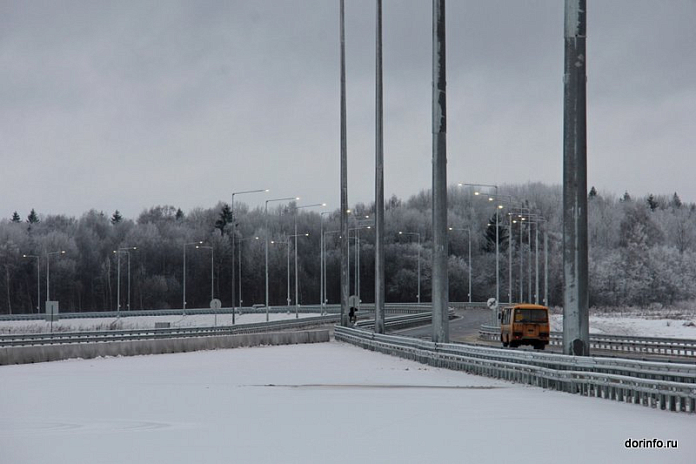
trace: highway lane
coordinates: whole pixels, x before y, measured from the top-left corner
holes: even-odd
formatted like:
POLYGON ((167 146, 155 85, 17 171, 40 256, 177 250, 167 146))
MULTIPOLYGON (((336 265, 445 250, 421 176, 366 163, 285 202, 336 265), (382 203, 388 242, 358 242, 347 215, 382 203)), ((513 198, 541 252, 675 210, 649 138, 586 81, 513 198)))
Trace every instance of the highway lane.
MULTIPOLYGON (((491 323, 491 310, 477 308, 473 309, 455 309, 456 318, 449 321, 450 333, 450 342, 482 343, 478 338, 478 331, 482 323, 491 323)), ((390 332, 391 334, 400 335, 423 339, 430 339, 432 335, 432 324, 422 326, 390 332)))
MULTIPOLYGON (((478 339, 478 331, 481 324, 491 323, 491 310, 477 308, 475 309, 455 309, 456 318, 450 320, 450 341, 454 343, 467 343, 479 345, 485 345, 503 349, 500 341, 490 341, 478 339)), ((695 364, 696 360, 689 358, 646 353, 632 353, 593 349, 590 355, 599 357, 622 358, 658 362, 695 364)), ((423 326, 389 332, 390 334, 407 336, 422 339, 430 340, 432 335, 432 326, 428 324, 423 326)), ((553 353, 562 353, 561 347, 548 345, 544 350, 553 353)), ((514 349, 536 351, 530 346, 522 346, 514 349)))

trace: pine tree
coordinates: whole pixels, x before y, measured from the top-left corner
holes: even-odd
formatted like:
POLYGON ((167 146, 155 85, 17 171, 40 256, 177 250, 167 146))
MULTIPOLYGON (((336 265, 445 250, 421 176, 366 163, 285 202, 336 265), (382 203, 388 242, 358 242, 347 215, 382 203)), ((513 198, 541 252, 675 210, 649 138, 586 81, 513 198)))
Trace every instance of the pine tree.
POLYGON ((178 221, 182 220, 184 218, 184 214, 182 210, 179 208, 178 208, 175 215, 175 219, 178 221))
MULTIPOLYGON (((496 218, 494 214, 489 220, 485 232, 486 243, 483 249, 487 252, 495 252, 496 246, 495 247, 496 239, 496 218)), ((505 228, 503 222, 499 217, 498 222, 498 237, 499 251, 506 249, 508 234, 507 228, 505 228)))
POLYGON ((598 194, 597 191, 594 186, 592 186, 588 196, 589 196, 589 199, 593 199, 593 198, 597 197, 598 194))
POLYGON ((630 202, 632 199, 629 193, 626 191, 623 196, 621 200, 619 201, 624 202, 630 202))
POLYGON ((27 223, 31 224, 35 224, 39 222, 40 222, 38 216, 33 208, 32 209, 28 217, 27 218, 27 223))
POLYGON ((12 216, 11 221, 11 222, 16 223, 20 223, 21 221, 21 219, 18 213, 15 211, 12 216))
POLYGON ((658 203, 653 194, 649 194, 647 201, 649 207, 651 211, 655 211, 658 207, 658 203))
POLYGON ((679 208, 682 206, 682 202, 679 196, 678 196, 677 192, 675 192, 672 199, 670 206, 671 206, 678 209, 679 208))
POLYGON ((215 224, 215 228, 219 229, 224 236, 226 225, 233 222, 234 218, 230 207, 228 204, 224 204, 222 208, 218 219, 215 224))
POLYGON ((111 222, 114 226, 122 221, 122 216, 118 210, 117 211, 116 209, 111 218, 111 222))

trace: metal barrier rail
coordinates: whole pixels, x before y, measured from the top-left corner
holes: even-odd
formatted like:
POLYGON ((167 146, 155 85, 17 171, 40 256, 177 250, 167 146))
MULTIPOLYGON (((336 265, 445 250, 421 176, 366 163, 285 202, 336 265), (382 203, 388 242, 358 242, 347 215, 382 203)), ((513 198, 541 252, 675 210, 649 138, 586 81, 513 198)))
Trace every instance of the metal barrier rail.
MULTIPOLYGON (((213 327, 190 327, 150 329, 112 330, 44 333, 34 334, 18 334, 0 335, 0 347, 35 345, 46 345, 72 343, 86 343, 165 338, 173 338, 215 336, 299 328, 335 323, 339 322, 340 314, 321 316, 297 319, 213 327)), ((394 329, 421 324, 430 323, 433 315, 429 312, 421 312, 413 314, 387 317, 386 322, 387 327, 394 329)), ((374 327, 374 320, 364 320, 358 322, 358 326, 369 327, 374 327)))
POLYGON ((14 346, 64 344, 69 343, 105 342, 167 338, 201 337, 238 334, 301 328, 338 322, 340 315, 328 315, 306 318, 237 325, 233 326, 171 328, 154 329, 114 330, 71 332, 60 332, 36 334, 22 334, 0 335, 0 347, 14 346))
POLYGON ((364 348, 413 360, 434 366, 465 371, 470 373, 538 386, 573 393, 599 397, 659 408, 672 411, 692 413, 696 410, 696 386, 693 382, 694 366, 664 364, 662 369, 655 368, 661 363, 647 363, 638 361, 579 357, 487 348, 471 345, 441 344, 405 337, 377 334, 356 328, 334 327, 335 338, 364 348), (606 364, 613 363, 612 372, 598 372, 598 362, 606 364), (675 372, 666 376, 680 380, 665 380, 665 369, 675 368, 675 372))
MULTIPOLYGON (((603 350, 620 352, 656 354, 683 357, 696 357, 696 339, 685 339, 631 336, 600 334, 590 334, 590 345, 591 349, 603 350)), ((500 327, 483 324, 479 331, 479 339, 499 341, 500 333, 500 327)), ((561 332, 550 332, 550 344, 556 346, 562 346, 563 336, 561 332)))
MULTIPOLYGON (((59 314, 59 319, 136 317, 151 316, 174 316, 216 314, 232 314, 232 307, 227 307, 216 310, 208 308, 169 309, 149 310, 110 311, 92 312, 67 312, 59 314)), ((406 303, 385 303, 385 313, 399 313, 408 314, 431 310, 431 304, 406 303)), ((299 313, 319 313, 323 312, 329 314, 340 313, 340 304, 324 305, 323 309, 318 303, 313 305, 300 305, 297 309, 299 313)), ((0 321, 18 321, 43 320, 47 316, 43 313, 0 315, 0 321)), ((235 307, 235 315, 266 313, 266 307, 235 307)), ((292 306, 273 306, 268 309, 268 313, 292 313, 296 311, 296 307, 292 306)), ((374 312, 374 304, 361 304, 360 311, 374 312)))

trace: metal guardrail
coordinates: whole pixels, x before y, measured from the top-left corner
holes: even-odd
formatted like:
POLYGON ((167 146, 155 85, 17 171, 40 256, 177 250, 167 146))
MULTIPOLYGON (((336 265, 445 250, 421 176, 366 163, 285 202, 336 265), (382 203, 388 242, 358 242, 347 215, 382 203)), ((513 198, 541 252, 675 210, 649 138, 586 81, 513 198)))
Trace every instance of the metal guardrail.
MULTIPOLYGON (((631 353, 643 353, 655 355, 666 355, 678 357, 696 357, 696 339, 683 339, 652 337, 594 334, 590 334, 590 345, 591 349, 631 353)), ((498 341, 500 336, 500 328, 495 326, 483 324, 479 331, 479 337, 486 340, 498 341)), ((561 332, 550 332, 550 344, 556 346, 562 346, 563 336, 561 332)))
MULTIPOLYGON (((410 314, 385 318, 385 327, 392 330, 402 329, 432 323, 432 312, 419 311, 410 314)), ((358 321, 354 326, 361 328, 374 330, 375 322, 374 318, 366 320, 358 321)), ((455 316, 454 310, 449 310, 449 317, 451 318, 455 316)))
POLYGON ((610 399, 673 411, 692 413, 696 411, 696 367, 692 365, 666 364, 626 360, 579 357, 544 353, 526 352, 457 344, 440 344, 412 338, 379 334, 356 328, 336 327, 334 331, 335 338, 368 349, 402 357, 431 365, 567 392, 610 399))
MULTIPOLYGON (((319 325, 331 324, 339 322, 340 314, 329 315, 296 319, 213 327, 194 327, 91 331, 61 332, 30 334, 18 334, 0 335, 0 347, 36 345, 50 345, 72 343, 86 343, 124 341, 169 338, 198 337, 228 335, 303 328, 319 325)), ((431 313, 422 311, 412 314, 386 317, 386 327, 393 329, 408 327, 415 325, 430 323, 432 319, 431 313)), ((363 327, 374 327, 374 320, 361 320, 356 325, 363 327)))
POLYGON ((339 322, 339 315, 328 315, 315 317, 236 325, 232 326, 143 329, 66 332, 61 332, 34 334, 22 334, 0 335, 0 347, 36 345, 47 345, 73 343, 86 343, 124 341, 153 339, 215 336, 273 331, 302 328, 339 322))
MULTIPOLYGON (((120 318, 151 316, 175 316, 221 314, 232 314, 233 309, 229 307, 216 310, 205 308, 169 309, 146 310, 114 311, 86 312, 67 312, 58 314, 60 319, 94 318, 120 318)), ((431 304, 405 303, 385 303, 385 313, 398 313, 407 314, 431 310, 431 304)), ((340 305, 336 304, 324 305, 314 304, 316 305, 300 305, 296 311, 300 313, 333 314, 340 313, 340 305)), ((44 313, 0 315, 0 321, 19 321, 42 320, 46 317, 44 313)), ((266 307, 235 307, 235 315, 266 313, 266 307)), ((295 313, 297 307, 292 306, 270 306, 268 313, 295 313)), ((361 304, 360 311, 374 312, 374 304, 361 304)))

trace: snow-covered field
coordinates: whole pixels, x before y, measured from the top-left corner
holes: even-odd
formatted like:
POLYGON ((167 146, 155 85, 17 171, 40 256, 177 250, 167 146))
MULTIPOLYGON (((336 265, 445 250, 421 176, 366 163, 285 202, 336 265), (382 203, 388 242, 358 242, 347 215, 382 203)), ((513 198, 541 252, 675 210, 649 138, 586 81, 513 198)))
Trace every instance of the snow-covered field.
MULTIPOLYGON (((590 333, 653 337, 696 339, 696 318, 648 318, 636 316, 606 315, 590 315, 590 333)), ((563 317, 559 315, 550 315, 551 330, 562 332, 563 328, 563 317)))
MULTIPOLYGON (((682 315, 669 318, 661 318, 655 315, 628 314, 623 316, 614 314, 599 314, 590 316, 590 333, 656 337, 683 338, 696 339, 696 315, 682 315)), ((156 322, 169 322, 172 327, 195 327, 212 326, 216 323, 214 315, 189 315, 187 316, 157 316, 110 318, 64 319, 53 323, 53 330, 62 332, 73 331, 144 329, 153 328, 156 322)), ((50 323, 43 321, 0 321, 0 333, 46 333, 50 331, 50 323)), ((236 316, 236 324, 266 322, 266 314, 244 314, 236 316)), ((562 316, 558 314, 551 314, 551 330, 562 331, 562 316)), ((270 321, 294 319, 296 314, 290 313, 270 314, 270 321)), ((232 325, 232 314, 222 314, 217 316, 217 325, 232 325)), ((319 314, 306 314, 300 313, 299 317, 314 317, 319 314)))
POLYGON ((0 367, 3 393, 0 397, 0 463, 13 464, 136 463, 417 463, 478 462, 596 463, 605 462, 659 463, 693 463, 696 452, 696 422, 693 415, 671 413, 633 405, 551 391, 431 367, 336 342, 319 344, 253 348, 148 356, 65 361, 0 367), (628 440, 676 440, 678 449, 627 449, 624 443, 628 440))
MULTIPOLYGON (((217 320, 217 326, 232 325, 232 314, 225 314, 211 315, 161 316, 156 316, 105 318, 62 319, 53 323, 52 329, 57 332, 104 330, 150 329, 155 327, 155 322, 169 322, 171 327, 209 327, 215 325, 217 320)), ((41 320, 35 321, 0 321, 0 333, 48 333, 51 329, 51 323, 41 320)), ((266 318, 265 314, 251 314, 235 315, 235 324, 245 324, 266 322, 266 318)), ((289 313, 269 313, 269 321, 295 319, 295 312, 289 313)), ((315 317, 319 314, 299 313, 299 317, 315 317)))

